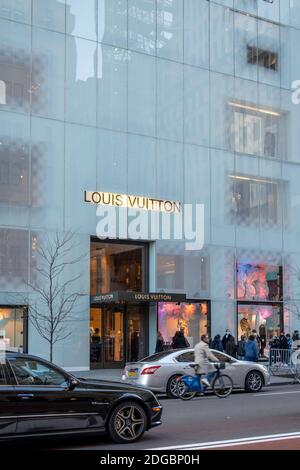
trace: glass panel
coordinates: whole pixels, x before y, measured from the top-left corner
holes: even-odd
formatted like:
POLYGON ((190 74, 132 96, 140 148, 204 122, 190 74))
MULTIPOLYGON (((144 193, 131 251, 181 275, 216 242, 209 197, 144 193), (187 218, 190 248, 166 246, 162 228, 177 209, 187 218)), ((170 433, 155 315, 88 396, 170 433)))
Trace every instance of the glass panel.
POLYGON ((128 58, 128 130, 135 133, 154 136, 156 131, 155 128, 155 114, 156 92, 156 77, 155 73, 156 67, 156 58, 142 54, 130 52, 128 58))
POLYGON ((257 19, 254 18, 248 15, 240 14, 235 14, 234 20, 235 24, 235 66, 235 75, 248 79, 257 80, 258 75, 257 62, 257 40, 258 28, 257 19))
POLYGON ((97 44, 93 42, 84 40, 79 38, 67 37, 66 48, 66 57, 67 61, 66 66, 66 120, 68 121, 81 123, 89 125, 96 125, 96 66, 97 61, 96 52, 97 44))
POLYGON ((93 40, 97 40, 97 0, 84 0, 84 2, 81 0, 66 0, 66 27, 67 33, 77 36, 93 40))
POLYGON ((134 362, 144 357, 146 352, 145 337, 145 326, 146 312, 147 306, 129 305, 127 307, 127 347, 126 360, 134 362))
POLYGON ((184 0, 184 62, 188 64, 205 67, 208 68, 209 60, 209 3, 205 0, 184 0))
POLYGON ((234 71, 234 61, 233 46, 234 42, 233 13, 231 9, 227 8, 211 3, 210 7, 210 63, 213 70, 231 74, 233 75, 234 71))
POLYGON ((22 309, 6 308, 0 308, 0 345, 2 341, 4 347, 8 349, 16 348, 22 352, 24 347, 23 338, 23 330, 24 324, 23 317, 24 313, 22 309))
POLYGON ((279 337, 280 333, 280 324, 281 306, 261 305, 238 305, 238 338, 240 339, 241 335, 248 337, 253 329, 255 329, 258 335, 262 338, 264 338, 267 345, 270 339, 275 335, 279 337))
POLYGON ((98 126, 103 128, 127 131, 127 73, 128 59, 126 50, 108 46, 98 45, 98 113, 97 117, 98 121, 98 126))
POLYGON ((65 35, 41 29, 33 28, 32 41, 32 89, 31 93, 32 99, 32 109, 33 113, 48 117, 64 120, 64 100, 65 78, 65 35))
POLYGON ((103 358, 102 354, 103 340, 102 332, 103 326, 103 308, 91 308, 90 311, 90 362, 92 367, 94 363, 102 364, 103 358))
POLYGON ((30 63, 31 59, 30 54, 30 27, 28 26, 5 20, 0 20, 0 78, 2 85, 2 90, 0 102, 0 109, 11 110, 15 110, 23 112, 29 112, 31 87, 30 80, 30 63))
POLYGON ((0 0, 0 16, 11 20, 20 22, 25 23, 31 23, 31 0, 0 0))
POLYGON ((155 0, 129 0, 128 5, 128 48, 150 54, 155 55, 156 41, 156 4, 155 0))
POLYGON ((26 230, 10 229, 0 228, 0 290, 6 292, 24 291, 24 283, 28 283, 28 266, 29 256, 28 252, 29 248, 29 232, 26 230))
POLYGON ((121 47, 127 48, 127 0, 98 0, 98 41, 104 43, 121 47))
POLYGON ((258 300, 262 301, 266 300, 271 301, 279 301, 282 297, 282 268, 275 265, 273 266, 264 264, 258 265, 242 263, 237 264, 237 298, 240 300, 258 300))
POLYGON ((33 0, 33 24, 37 26, 60 32, 65 32, 65 20, 66 4, 65 0, 33 0))
MULTIPOLYGON (((185 142, 206 146, 209 146, 209 123, 210 117, 209 94, 209 72, 195 67, 186 66, 184 69, 184 138, 185 142)), ((173 118, 179 114, 179 107, 177 113, 173 113, 173 118)), ((171 115, 168 119, 172 120, 171 115)), ((178 139, 181 135, 178 133, 178 139)))
POLYGON ((191 348, 198 342, 202 334, 206 334, 209 328, 208 319, 208 305, 206 302, 198 303, 182 303, 178 304, 174 303, 164 303, 160 302, 158 305, 158 329, 162 335, 166 347, 170 347, 175 333, 184 327, 184 334, 191 348))
POLYGON ((183 56, 183 0, 157 0, 157 56, 182 62, 183 56))
POLYGON ((183 65, 171 61, 161 60, 157 59, 157 137, 173 140, 182 141, 183 139, 183 65))
POLYGON ((95 295, 99 293, 107 293, 117 291, 142 291, 142 253, 143 247, 136 245, 115 244, 92 242, 91 245, 91 294, 95 295))
POLYGON ((123 341, 124 337, 123 318, 123 312, 117 307, 107 307, 105 314, 105 321, 104 330, 105 334, 104 339, 104 356, 105 362, 123 362, 123 341))

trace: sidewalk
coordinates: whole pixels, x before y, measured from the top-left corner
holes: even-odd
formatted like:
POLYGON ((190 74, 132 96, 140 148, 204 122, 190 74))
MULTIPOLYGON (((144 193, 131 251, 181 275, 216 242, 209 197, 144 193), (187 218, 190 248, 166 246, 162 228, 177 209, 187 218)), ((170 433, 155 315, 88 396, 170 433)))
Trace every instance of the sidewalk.
MULTIPOLYGON (((72 373, 77 377, 90 378, 100 380, 111 380, 116 382, 121 380, 122 370, 124 369, 97 369, 99 370, 81 371, 77 371, 72 373)), ((283 385, 288 385, 294 383, 292 378, 288 377, 283 377, 271 376, 271 381, 270 386, 283 385)))

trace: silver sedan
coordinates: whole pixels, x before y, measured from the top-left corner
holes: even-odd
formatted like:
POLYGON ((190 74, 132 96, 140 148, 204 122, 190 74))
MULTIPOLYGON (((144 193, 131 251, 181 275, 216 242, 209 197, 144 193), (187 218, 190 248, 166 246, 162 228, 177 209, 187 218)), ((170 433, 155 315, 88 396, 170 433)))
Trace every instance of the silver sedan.
MULTIPOLYGON (((137 362, 127 363, 122 374, 122 380, 128 383, 137 385, 151 390, 158 393, 165 393, 172 398, 176 397, 176 381, 178 377, 187 374, 193 376, 194 372, 190 365, 194 360, 194 349, 181 349, 179 350, 169 350, 154 354, 137 362)), ((226 363, 226 369, 224 372, 232 378, 235 389, 243 389, 249 392, 257 392, 261 391, 262 387, 268 384, 270 380, 270 376, 266 367, 258 363, 237 360, 226 354, 218 351, 212 350, 213 354, 221 361, 226 363)))

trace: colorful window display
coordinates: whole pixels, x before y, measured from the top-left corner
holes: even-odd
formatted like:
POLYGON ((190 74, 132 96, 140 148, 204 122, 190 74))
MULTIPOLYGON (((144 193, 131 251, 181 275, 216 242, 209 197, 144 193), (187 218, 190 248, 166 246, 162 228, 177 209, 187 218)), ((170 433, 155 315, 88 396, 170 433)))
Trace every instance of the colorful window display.
POLYGON ((161 333, 166 347, 171 346, 173 338, 176 332, 182 328, 184 328, 184 334, 192 348, 198 342, 201 335, 207 333, 209 328, 208 307, 208 302, 186 303, 168 303, 160 302, 158 305, 158 329, 161 333))
POLYGON ((237 299, 242 300, 276 301, 281 300, 281 291, 282 271, 279 266, 275 266, 260 264, 238 264, 237 269, 237 299))
POLYGON ((260 337, 265 339, 267 343, 274 335, 280 336, 280 327, 281 307, 272 305, 238 305, 238 334, 239 340, 242 335, 249 337, 252 330, 255 329, 260 337))

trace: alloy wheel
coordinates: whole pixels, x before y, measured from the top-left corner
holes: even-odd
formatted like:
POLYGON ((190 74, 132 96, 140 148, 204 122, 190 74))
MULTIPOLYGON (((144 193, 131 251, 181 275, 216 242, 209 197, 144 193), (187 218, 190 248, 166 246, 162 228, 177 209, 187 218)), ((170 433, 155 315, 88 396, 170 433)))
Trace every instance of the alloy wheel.
POLYGON ((260 373, 256 372, 250 372, 247 377, 247 382, 246 387, 247 385, 247 390, 253 392, 257 392, 261 390, 262 386, 262 378, 260 373))
POLYGON ((115 416, 114 423, 115 431, 121 440, 134 441, 138 439, 143 433, 145 429, 145 414, 142 409, 134 404, 125 405, 119 409, 115 416))

